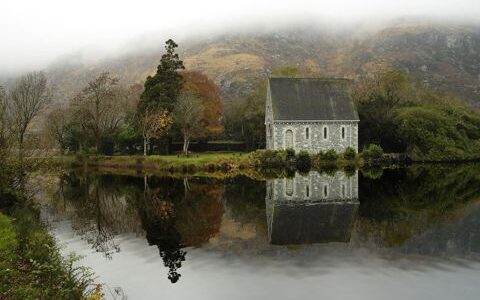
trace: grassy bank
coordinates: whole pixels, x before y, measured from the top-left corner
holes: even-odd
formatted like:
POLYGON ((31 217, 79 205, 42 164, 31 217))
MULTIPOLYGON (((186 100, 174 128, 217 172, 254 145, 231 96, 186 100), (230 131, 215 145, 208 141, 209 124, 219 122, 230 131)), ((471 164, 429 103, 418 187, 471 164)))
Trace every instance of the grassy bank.
POLYGON ((70 156, 54 157, 47 163, 53 166, 55 165, 79 167, 82 166, 95 167, 99 167, 107 169, 125 169, 142 170, 148 172, 200 172, 233 171, 248 168, 249 164, 249 157, 247 153, 235 152, 216 152, 214 153, 209 153, 193 154, 188 156, 178 155, 171 155, 131 156, 70 156))
POLYGON ((9 156, 10 152, 0 150, 0 300, 67 299, 93 299, 100 294, 93 284, 93 276, 89 269, 73 264, 78 258, 71 256, 65 258, 61 255, 59 247, 40 218, 40 212, 32 202, 34 190, 30 188, 28 177, 41 164, 31 163, 23 164, 21 160, 13 156, 9 156))
POLYGON ((135 172, 152 173, 206 173, 210 174, 219 173, 235 174, 239 175, 267 169, 295 169, 302 171, 315 170, 319 171, 331 169, 354 168, 360 168, 364 166, 404 166, 411 163, 442 162, 455 163, 459 162, 478 161, 479 159, 470 157, 454 158, 448 157, 438 160, 434 160, 414 158, 405 153, 385 153, 381 147, 375 144, 370 144, 359 154, 352 148, 348 148, 342 153, 337 153, 332 149, 314 154, 301 151, 296 153, 293 149, 281 150, 258 150, 249 153, 239 152, 206 152, 192 154, 188 156, 182 155, 153 155, 149 156, 121 155, 106 156, 98 155, 76 155, 52 157, 45 165, 49 168, 54 166, 69 167, 89 167, 100 168, 104 171, 130 170, 135 172))
POLYGON ((103 172, 109 172, 129 174, 139 173, 156 174, 204 174, 210 176, 221 176, 219 177, 242 175, 254 178, 263 178, 275 173, 281 172, 287 169, 297 169, 301 171, 306 171, 313 169, 320 171, 324 169, 360 168, 363 164, 363 160, 359 155, 347 158, 340 155, 321 157, 315 155, 309 156, 302 152, 297 155, 281 151, 259 150, 251 153, 231 152, 216 152, 195 154, 188 156, 179 155, 125 156, 84 156, 80 155, 70 156, 59 156, 50 158, 44 165, 50 169, 56 166, 60 167, 89 168, 97 169, 103 172))
POLYGON ((13 208, 8 215, 0 212, 0 299, 87 299, 94 294, 95 290, 88 292, 93 282, 92 274, 87 268, 73 266, 77 258, 73 256, 63 258, 55 241, 45 228, 39 221, 39 217, 37 212, 28 208, 13 208))
POLYGON ((256 173, 268 170, 295 169, 302 171, 315 170, 319 171, 332 169, 353 168, 360 168, 365 165, 401 165, 409 162, 408 156, 400 154, 384 154, 382 149, 377 146, 366 149, 360 154, 353 151, 339 154, 332 150, 315 154, 309 154, 305 152, 296 153, 292 150, 259 150, 250 153, 234 152, 212 152, 193 154, 188 156, 176 155, 126 156, 122 155, 106 156, 94 155, 90 156, 82 155, 58 156, 50 158, 45 165, 50 168, 55 166, 66 167, 89 167, 96 168, 106 171, 118 172, 124 170, 131 172, 153 173, 157 174, 166 173, 194 173, 199 174, 203 173, 214 174, 245 175, 256 177, 256 173))

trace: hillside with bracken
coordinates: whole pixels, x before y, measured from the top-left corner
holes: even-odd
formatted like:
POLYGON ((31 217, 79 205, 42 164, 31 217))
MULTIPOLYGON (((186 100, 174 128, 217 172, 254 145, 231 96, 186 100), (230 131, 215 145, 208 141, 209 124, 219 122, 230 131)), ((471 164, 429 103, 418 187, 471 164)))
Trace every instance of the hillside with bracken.
MULTIPOLYGON (((480 26, 438 25, 431 23, 399 22, 376 30, 344 30, 333 33, 325 30, 304 27, 286 28, 273 32, 226 34, 195 41, 177 41, 181 46, 180 53, 187 69, 204 72, 220 87, 224 103, 228 103, 249 92, 259 79, 266 76, 269 71, 286 66, 297 66, 304 74, 311 75, 356 78, 371 74, 379 69, 396 68, 407 72, 419 84, 457 95, 469 103, 480 106, 480 26)), ((154 72, 163 50, 160 46, 154 49, 135 51, 130 54, 93 63, 73 63, 74 59, 65 59, 52 65, 47 71, 51 80, 63 96, 62 99, 68 99, 81 87, 101 72, 108 71, 118 76, 123 83, 142 82, 146 77, 154 72)))

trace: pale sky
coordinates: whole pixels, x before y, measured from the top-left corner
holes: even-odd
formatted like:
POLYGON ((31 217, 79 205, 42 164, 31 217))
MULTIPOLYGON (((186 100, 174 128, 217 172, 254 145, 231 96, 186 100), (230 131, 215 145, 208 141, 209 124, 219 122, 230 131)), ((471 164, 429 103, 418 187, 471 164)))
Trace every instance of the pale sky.
POLYGON ((193 36, 215 30, 240 29, 257 25, 273 27, 279 24, 308 20, 322 22, 326 21, 341 25, 355 22, 392 19, 398 17, 424 17, 464 21, 480 19, 480 0, 331 0, 323 1, 301 0, 179 0, 173 1, 151 0, 134 0, 130 1, 114 0, 1 0, 0 9, 0 74, 43 68, 60 56, 80 51, 84 51, 90 55, 111 55, 128 47, 142 46, 142 40, 147 44, 147 39, 163 41, 169 38, 193 36), (131 40, 136 40, 133 46, 131 40))

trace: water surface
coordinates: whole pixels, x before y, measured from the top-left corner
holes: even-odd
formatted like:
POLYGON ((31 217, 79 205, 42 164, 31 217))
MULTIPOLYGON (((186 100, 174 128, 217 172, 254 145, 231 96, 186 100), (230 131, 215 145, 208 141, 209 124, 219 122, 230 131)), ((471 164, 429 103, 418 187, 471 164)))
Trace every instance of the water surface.
POLYGON ((117 288, 128 299, 423 299, 478 299, 480 286, 480 165, 459 166, 417 166, 404 169, 296 173, 292 177, 255 180, 243 176, 233 178, 128 176, 72 171, 56 177, 54 183, 43 189, 44 215, 57 239, 65 245, 65 253, 72 251, 85 256, 81 263, 93 268, 100 281, 113 291, 117 288))

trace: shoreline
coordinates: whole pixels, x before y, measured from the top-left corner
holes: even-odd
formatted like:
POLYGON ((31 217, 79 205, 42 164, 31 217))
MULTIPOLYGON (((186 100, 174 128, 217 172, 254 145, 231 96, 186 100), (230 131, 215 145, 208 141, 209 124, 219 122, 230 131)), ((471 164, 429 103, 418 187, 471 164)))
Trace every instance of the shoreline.
POLYGON ((274 164, 255 164, 249 153, 241 153, 237 152, 229 153, 214 153, 193 154, 188 157, 172 155, 164 156, 153 155, 149 156, 92 156, 88 157, 70 156, 61 156, 47 157, 41 165, 46 169, 58 167, 62 168, 91 169, 109 173, 122 173, 126 175, 154 174, 163 175, 194 175, 216 177, 228 177, 244 175, 253 178, 264 178, 273 177, 294 171, 304 172, 309 171, 328 172, 341 169, 350 170, 377 168, 400 168, 412 165, 433 164, 450 164, 479 163, 480 159, 449 160, 445 161, 405 159, 405 156, 397 156, 387 155, 379 159, 365 161, 359 156, 352 160, 341 158, 334 161, 323 161, 319 163, 313 163, 306 168, 297 165, 295 161, 290 161, 274 164))

